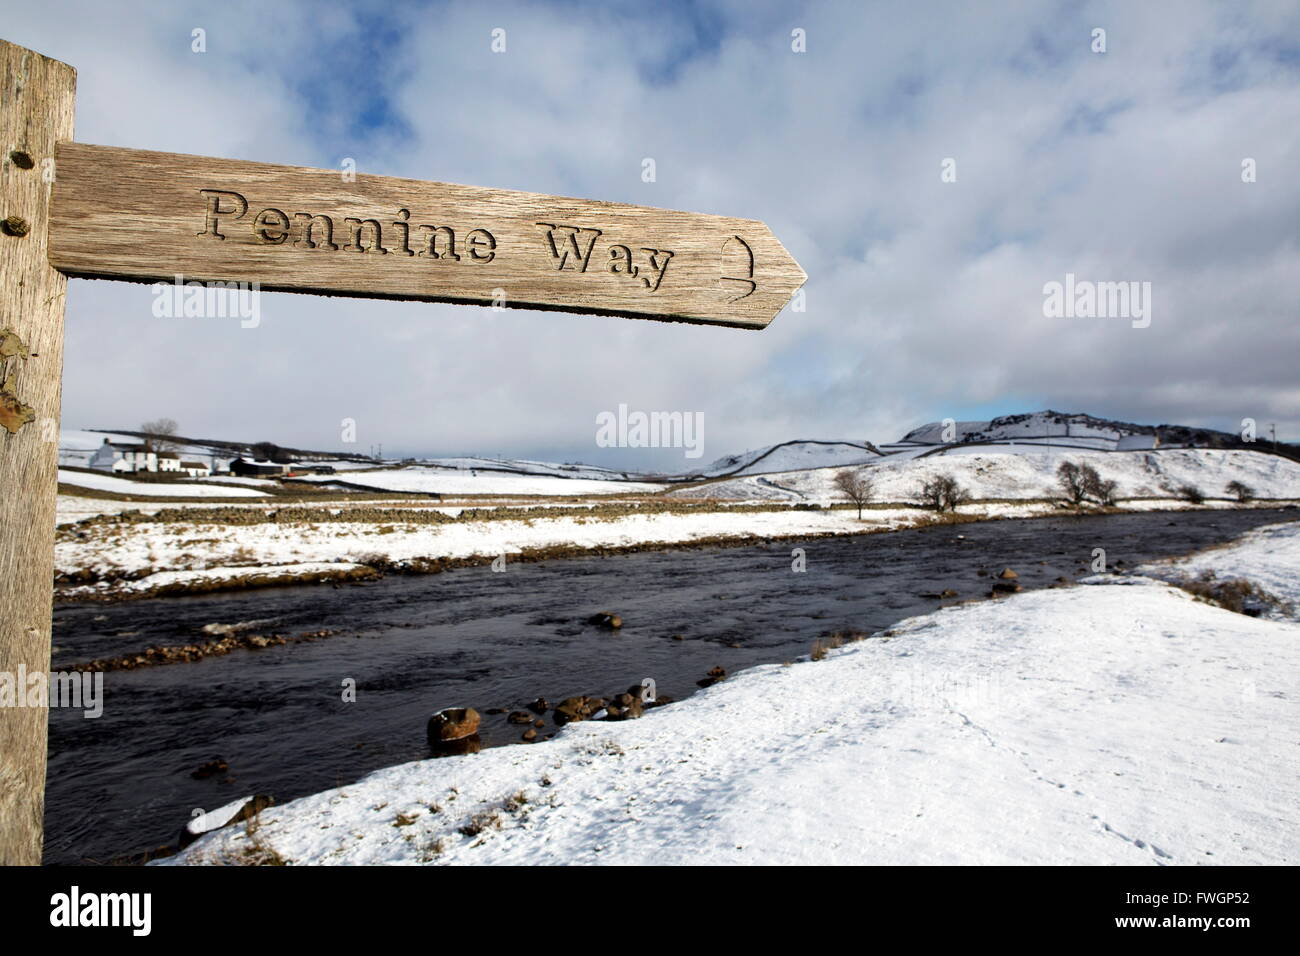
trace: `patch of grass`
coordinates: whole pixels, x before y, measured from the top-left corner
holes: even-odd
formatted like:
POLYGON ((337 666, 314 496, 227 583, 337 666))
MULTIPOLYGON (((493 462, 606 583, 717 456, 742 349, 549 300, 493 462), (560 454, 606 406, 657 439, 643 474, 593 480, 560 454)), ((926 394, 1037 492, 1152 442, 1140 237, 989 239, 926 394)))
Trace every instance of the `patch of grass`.
POLYGON ((416 859, 422 863, 430 863, 445 852, 445 842, 440 836, 421 847, 416 859))
POLYGON ((1205 570, 1195 579, 1172 582, 1177 586, 1203 601, 1247 616, 1258 617, 1268 610, 1279 610, 1290 613, 1290 605, 1245 578, 1219 579, 1213 571, 1205 570))
POLYGON ((870 636, 865 632, 853 629, 845 631, 836 631, 826 637, 817 638, 814 642, 810 657, 813 661, 820 661, 827 657, 830 651, 841 647, 846 644, 859 642, 870 636))
POLYGON ((265 843, 259 834, 261 828, 260 811, 246 818, 244 832, 247 842, 235 848, 225 850, 212 861, 220 865, 255 866, 285 866, 289 863, 279 852, 265 843))
POLYGON ((493 809, 474 814, 465 824, 458 828, 458 832, 467 837, 476 837, 488 830, 499 830, 502 825, 501 811, 493 809))
POLYGON ((826 658, 831 650, 839 648, 844 643, 838 632, 825 638, 818 638, 814 641, 811 653, 811 659, 814 661, 820 661, 826 658))

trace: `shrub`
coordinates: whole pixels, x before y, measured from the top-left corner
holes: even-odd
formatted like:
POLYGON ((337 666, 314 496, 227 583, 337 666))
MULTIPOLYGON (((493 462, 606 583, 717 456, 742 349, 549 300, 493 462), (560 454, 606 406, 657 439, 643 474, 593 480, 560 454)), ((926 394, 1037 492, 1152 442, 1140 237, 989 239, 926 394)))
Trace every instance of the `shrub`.
POLYGON ((1228 494, 1235 497, 1241 503, 1245 503, 1251 501, 1255 496, 1255 492, 1253 488, 1238 480, 1233 480, 1227 484, 1225 491, 1228 494))
POLYGON ((1178 496, 1193 504, 1202 504, 1205 500, 1205 494, 1197 487, 1190 484, 1184 484, 1177 491, 1178 496))

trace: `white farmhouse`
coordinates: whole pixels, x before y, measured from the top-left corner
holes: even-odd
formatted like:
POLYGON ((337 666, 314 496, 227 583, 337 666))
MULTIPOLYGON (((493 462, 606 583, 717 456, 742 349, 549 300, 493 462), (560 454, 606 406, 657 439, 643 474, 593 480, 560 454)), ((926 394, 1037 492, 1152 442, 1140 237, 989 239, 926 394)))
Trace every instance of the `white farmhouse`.
POLYGON ((89 465, 90 469, 112 472, 156 472, 158 468, 158 455, 142 444, 113 443, 106 437, 103 443, 90 458, 89 465))

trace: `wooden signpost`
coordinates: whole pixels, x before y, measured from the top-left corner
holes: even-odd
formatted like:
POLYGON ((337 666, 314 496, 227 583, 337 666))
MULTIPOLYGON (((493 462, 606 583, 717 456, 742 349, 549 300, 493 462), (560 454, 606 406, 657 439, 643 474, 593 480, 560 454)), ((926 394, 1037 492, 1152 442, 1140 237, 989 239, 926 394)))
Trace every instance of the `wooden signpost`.
MULTIPOLYGON (((66 276, 83 276, 145 282, 254 283, 264 290, 504 306, 763 329, 807 278, 763 222, 495 189, 72 143, 75 70, 0 39, 0 287, 0 676, 43 673, 49 670, 59 411, 66 276)), ((47 712, 43 704, 0 707, 0 864, 39 864, 41 853, 47 712)))
POLYGON ((50 262, 65 275, 152 281, 257 281, 262 289, 582 312, 761 329, 770 322, 807 277, 762 222, 579 199, 359 174, 348 182, 340 172, 70 143, 60 143, 50 225, 50 262))

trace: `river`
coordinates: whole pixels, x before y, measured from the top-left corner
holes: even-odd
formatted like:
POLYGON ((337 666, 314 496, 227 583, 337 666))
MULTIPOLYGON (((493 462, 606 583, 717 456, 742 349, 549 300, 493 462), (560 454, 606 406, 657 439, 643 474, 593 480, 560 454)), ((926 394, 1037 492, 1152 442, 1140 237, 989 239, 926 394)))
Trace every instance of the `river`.
MULTIPOLYGON (((65 604, 55 608, 53 670, 154 645, 202 642, 204 625, 259 621, 255 633, 293 635, 328 629, 334 636, 184 663, 105 673, 103 715, 95 720, 69 709, 51 710, 45 862, 59 864, 118 861, 170 842, 195 808, 212 809, 247 793, 270 793, 280 802, 355 780, 378 768, 429 756, 424 730, 430 712, 449 706, 518 709, 540 695, 553 702, 577 694, 609 695, 651 676, 660 692, 681 700, 715 664, 729 671, 806 656, 815 638, 843 629, 874 631, 941 605, 926 593, 956 590, 959 600, 986 596, 994 573, 1011 566, 1026 590, 1089 574, 1094 547, 1125 567, 1222 543, 1260 525, 1300 517, 1295 510, 1233 510, 994 521, 861 536, 510 564, 501 574, 485 566, 339 587, 303 586, 103 604, 65 604), (625 624, 614 632, 584 622, 602 609, 619 613, 625 624), (195 780, 193 770, 218 756, 229 763, 229 772, 195 780), (792 571, 792 550, 805 550, 806 571, 792 571), (356 681, 356 702, 342 700, 346 679, 356 681)), ((485 715, 481 735, 485 747, 518 741, 523 728, 485 715)))

